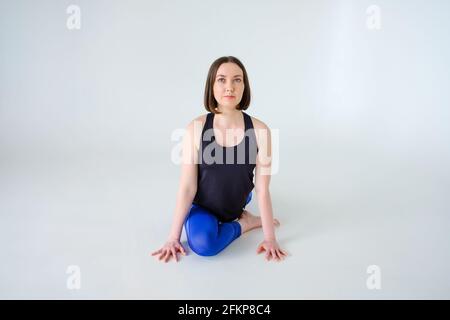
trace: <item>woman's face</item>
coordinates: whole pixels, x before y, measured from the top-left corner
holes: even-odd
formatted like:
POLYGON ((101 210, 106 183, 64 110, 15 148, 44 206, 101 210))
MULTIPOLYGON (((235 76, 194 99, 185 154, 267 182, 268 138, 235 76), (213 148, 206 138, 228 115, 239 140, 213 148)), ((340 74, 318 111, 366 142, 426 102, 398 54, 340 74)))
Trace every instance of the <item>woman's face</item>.
POLYGON ((214 84, 213 89, 214 96, 218 104, 219 109, 227 109, 234 110, 241 100, 244 90, 244 84, 243 71, 238 65, 234 63, 229 62, 221 64, 217 72, 214 84))

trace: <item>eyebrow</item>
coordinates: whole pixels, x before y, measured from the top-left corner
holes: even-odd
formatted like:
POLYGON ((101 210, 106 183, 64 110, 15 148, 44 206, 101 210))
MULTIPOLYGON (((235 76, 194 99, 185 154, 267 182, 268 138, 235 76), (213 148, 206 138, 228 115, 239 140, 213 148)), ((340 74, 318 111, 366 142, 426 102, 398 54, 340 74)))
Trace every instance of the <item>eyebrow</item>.
MULTIPOLYGON (((225 77, 227 76, 223 75, 220 74, 216 76, 216 78, 220 76, 225 77)), ((240 75, 236 75, 233 77, 243 77, 240 75)))

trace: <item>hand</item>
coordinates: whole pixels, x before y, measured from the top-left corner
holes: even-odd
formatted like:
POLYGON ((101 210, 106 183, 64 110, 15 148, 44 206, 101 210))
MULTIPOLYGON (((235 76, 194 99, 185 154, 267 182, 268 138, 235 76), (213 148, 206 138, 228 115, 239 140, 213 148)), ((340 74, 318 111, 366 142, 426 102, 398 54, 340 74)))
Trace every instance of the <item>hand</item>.
POLYGON ((169 261, 172 256, 175 258, 176 262, 178 262, 177 251, 186 256, 186 254, 185 250, 178 240, 168 240, 161 249, 160 249, 156 251, 151 254, 152 256, 159 255, 159 260, 164 260, 165 264, 169 261))
POLYGON ((259 254, 264 251, 266 251, 266 253, 265 257, 267 261, 269 261, 273 258, 274 260, 279 261, 284 260, 284 259, 287 255, 286 251, 282 250, 279 246, 276 240, 265 240, 258 246, 257 250, 257 254, 259 254))

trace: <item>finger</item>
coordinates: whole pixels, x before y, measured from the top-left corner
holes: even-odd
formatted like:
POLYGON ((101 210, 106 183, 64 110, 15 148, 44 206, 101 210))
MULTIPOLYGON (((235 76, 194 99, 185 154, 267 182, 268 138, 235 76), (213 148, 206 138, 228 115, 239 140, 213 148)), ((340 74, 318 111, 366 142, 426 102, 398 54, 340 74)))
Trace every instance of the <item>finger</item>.
POLYGON ((159 260, 164 260, 168 252, 167 253, 167 249, 164 249, 163 252, 164 253, 160 255, 159 260))
POLYGON ((165 262, 166 264, 169 260, 170 261, 171 256, 171 252, 168 248, 167 253, 164 263, 165 262))
POLYGON ((278 258, 276 254, 276 250, 275 249, 271 249, 271 255, 273 259, 273 260, 277 260, 278 258))
POLYGON ((266 250, 266 254, 265 257, 267 261, 270 261, 271 257, 270 255, 270 251, 268 250, 266 250))
POLYGON ((187 255, 186 254, 184 247, 181 245, 177 246, 179 247, 180 251, 183 255, 187 255))
POLYGON ((178 259, 177 254, 175 248, 171 248, 172 255, 173 255, 176 261, 177 263, 178 261, 178 259))
POLYGON ((278 262, 280 260, 277 254, 277 250, 275 249, 273 249, 272 252, 273 259, 278 262))
POLYGON ((277 252, 276 253, 279 261, 283 260, 282 255, 279 249, 275 251, 277 252))
POLYGON ((162 250, 163 249, 160 249, 156 251, 151 254, 153 256, 160 253, 162 250))
POLYGON ((287 257, 288 255, 288 253, 284 250, 280 249, 281 253, 285 256, 287 257))
POLYGON ((257 250, 257 254, 259 254, 264 251, 265 251, 264 247, 262 245, 258 247, 257 250))

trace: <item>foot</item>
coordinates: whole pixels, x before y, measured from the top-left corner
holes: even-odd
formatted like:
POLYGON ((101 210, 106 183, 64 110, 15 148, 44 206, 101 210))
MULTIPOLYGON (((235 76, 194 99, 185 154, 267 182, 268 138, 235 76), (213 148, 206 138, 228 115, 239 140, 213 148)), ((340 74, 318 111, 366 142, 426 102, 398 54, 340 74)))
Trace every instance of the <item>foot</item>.
MULTIPOLYGON (((237 221, 241 226, 241 234, 242 234, 249 231, 253 229, 262 227, 262 223, 261 218, 252 214, 248 211, 244 210, 241 216, 237 221)), ((280 222, 276 219, 274 219, 273 222, 275 226, 279 226, 280 222)))

